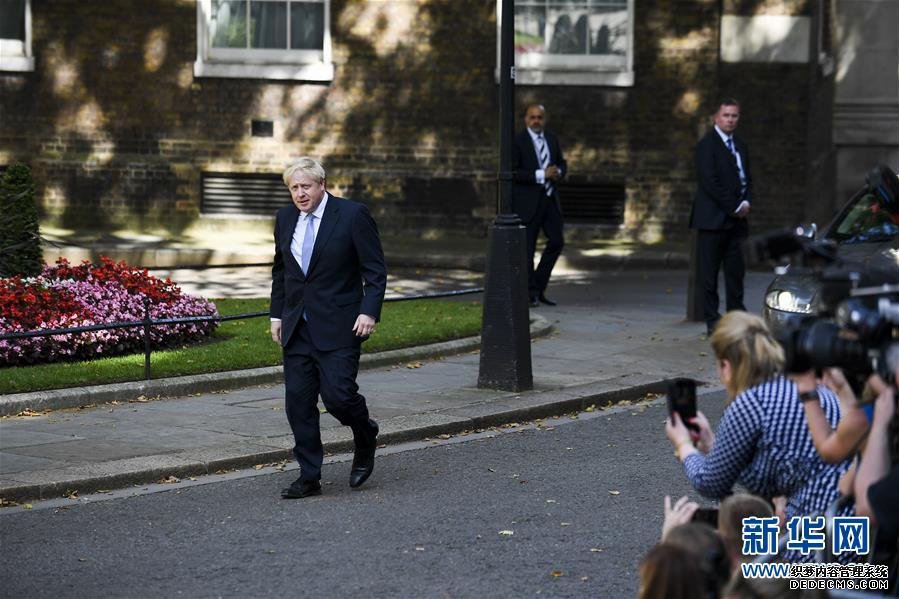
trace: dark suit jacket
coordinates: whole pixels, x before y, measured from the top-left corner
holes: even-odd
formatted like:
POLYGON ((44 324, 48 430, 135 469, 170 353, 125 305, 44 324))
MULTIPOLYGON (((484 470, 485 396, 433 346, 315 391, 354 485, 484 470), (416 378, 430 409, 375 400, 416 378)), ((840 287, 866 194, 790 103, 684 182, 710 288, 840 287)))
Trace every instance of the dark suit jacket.
POLYGON ((746 220, 733 215, 743 198, 752 204, 752 179, 749 153, 746 144, 739 138, 734 135, 734 145, 740 154, 747 180, 747 195, 741 199, 741 184, 736 159, 713 127, 698 143, 695 156, 698 179, 698 183, 690 218, 690 228, 713 230, 734 229, 738 233, 744 233, 748 230, 746 220))
POLYGON ((293 205, 280 209, 277 214, 274 234, 275 254, 272 271, 271 316, 282 320, 282 345, 286 345, 302 319, 303 310, 307 312, 309 333, 315 347, 324 352, 361 343, 352 330, 359 313, 379 319, 386 288, 386 265, 376 225, 365 205, 329 195, 316 238, 307 278, 289 248, 301 212, 293 205))
MULTIPOLYGON (((535 216, 539 200, 546 193, 543 185, 536 182, 535 171, 541 168, 533 142, 527 130, 523 130, 516 138, 513 148, 513 166, 512 211, 518 215, 524 223, 530 222, 535 216)), ((557 139, 551 132, 544 130, 544 135, 549 151, 549 162, 559 168, 563 179, 567 171, 567 164, 564 158, 557 139)), ((555 186, 554 199, 560 210, 558 187, 561 179, 554 182, 555 186)))

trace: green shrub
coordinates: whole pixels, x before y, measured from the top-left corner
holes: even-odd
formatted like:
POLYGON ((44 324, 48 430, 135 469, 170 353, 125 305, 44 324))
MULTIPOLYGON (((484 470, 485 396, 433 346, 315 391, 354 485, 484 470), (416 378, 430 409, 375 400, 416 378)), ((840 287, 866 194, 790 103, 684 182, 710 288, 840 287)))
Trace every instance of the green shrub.
POLYGON ((43 264, 37 207, 34 200, 34 185, 29 167, 22 164, 14 164, 6 170, 0 182, 0 276, 7 277, 16 275, 31 276, 39 274, 43 264))

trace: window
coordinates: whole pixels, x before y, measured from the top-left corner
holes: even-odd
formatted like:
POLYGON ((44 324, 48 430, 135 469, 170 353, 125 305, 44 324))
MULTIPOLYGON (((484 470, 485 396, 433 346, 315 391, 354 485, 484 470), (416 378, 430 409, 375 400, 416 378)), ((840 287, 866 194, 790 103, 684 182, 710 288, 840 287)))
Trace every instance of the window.
POLYGON ((34 71, 34 60, 31 54, 31 0, 0 0, 0 71, 34 71))
POLYGON ((515 21, 514 25, 516 84, 595 85, 633 86, 633 18, 634 0, 518 0, 515 4, 515 21))
POLYGON ((199 0, 198 5, 198 55, 193 74, 199 77, 225 77, 320 81, 330 81, 333 77, 329 24, 330 18, 330 0, 199 0))

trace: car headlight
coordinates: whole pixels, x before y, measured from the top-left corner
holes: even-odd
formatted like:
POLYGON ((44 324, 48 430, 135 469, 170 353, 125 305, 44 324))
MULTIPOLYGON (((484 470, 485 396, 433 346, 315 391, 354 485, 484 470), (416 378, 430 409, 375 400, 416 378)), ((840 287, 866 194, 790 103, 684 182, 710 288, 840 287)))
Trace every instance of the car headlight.
POLYGON ((808 314, 812 312, 811 299, 800 297, 788 290, 774 290, 767 293, 765 299, 765 303, 769 308, 782 311, 795 313, 808 314))

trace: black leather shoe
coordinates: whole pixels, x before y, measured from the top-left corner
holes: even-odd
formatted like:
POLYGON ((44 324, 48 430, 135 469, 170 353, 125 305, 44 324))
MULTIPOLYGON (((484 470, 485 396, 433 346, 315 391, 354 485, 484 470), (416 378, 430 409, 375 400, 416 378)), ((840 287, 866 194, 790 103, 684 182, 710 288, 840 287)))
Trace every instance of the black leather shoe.
POLYGON ((540 305, 539 297, 535 295, 530 297, 530 301, 529 302, 531 307, 539 307, 540 305))
POLYGON ((549 299, 543 294, 541 293, 538 297, 538 301, 549 306, 556 306, 557 304, 558 303, 549 299))
POLYGON ((374 465, 375 452, 377 444, 376 438, 379 431, 378 424, 373 420, 368 421, 373 428, 365 435, 368 438, 363 439, 361 434, 355 441, 356 444, 350 477, 350 487, 355 488, 360 486, 369 478, 373 471, 374 465))
POLYGON ((316 480, 304 480, 298 479, 288 487, 282 490, 281 497, 285 499, 298 499, 321 494, 322 490, 320 481, 316 480))

